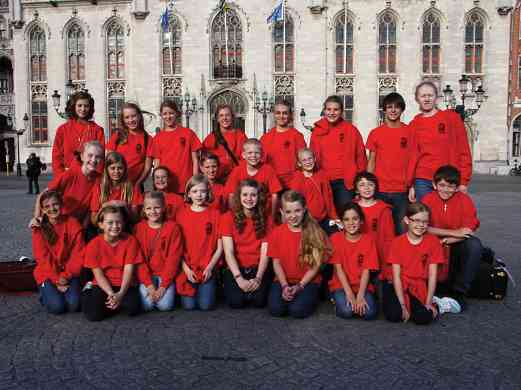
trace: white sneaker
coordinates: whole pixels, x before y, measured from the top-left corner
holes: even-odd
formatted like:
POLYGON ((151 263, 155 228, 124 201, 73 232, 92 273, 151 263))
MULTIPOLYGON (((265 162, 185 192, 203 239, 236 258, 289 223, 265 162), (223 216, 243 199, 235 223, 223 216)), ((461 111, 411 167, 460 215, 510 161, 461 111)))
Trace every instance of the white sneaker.
POLYGON ((437 305, 440 315, 445 313, 449 313, 456 314, 461 313, 461 307, 459 303, 454 299, 449 297, 445 297, 441 298, 434 296, 433 299, 433 303, 437 305))

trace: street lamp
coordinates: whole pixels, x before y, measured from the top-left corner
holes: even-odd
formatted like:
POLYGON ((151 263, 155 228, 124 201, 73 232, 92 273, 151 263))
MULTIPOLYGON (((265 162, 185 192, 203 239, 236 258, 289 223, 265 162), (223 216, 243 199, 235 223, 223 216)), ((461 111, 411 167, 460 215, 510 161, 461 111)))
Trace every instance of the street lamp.
POLYGON ((197 100, 195 96, 191 97, 190 93, 187 91, 184 96, 184 104, 182 100, 181 104, 182 102, 182 107, 185 106, 184 111, 186 123, 186 127, 189 127, 190 119, 190 118, 195 112, 199 110, 197 103, 197 100))
POLYGON ((484 102, 488 97, 485 90, 483 88, 482 84, 478 85, 479 80, 475 78, 470 78, 466 75, 462 75, 458 82, 461 103, 458 104, 453 90, 449 84, 442 90, 445 107, 448 109, 454 109, 461 117, 463 121, 471 119, 479 110, 484 102), (469 108, 469 100, 473 106, 469 108), (471 84, 469 90, 469 83, 471 84))
POLYGON ((314 126, 308 125, 306 125, 306 115, 307 115, 304 109, 305 108, 301 108, 300 114, 300 118, 302 126, 309 131, 312 131, 313 127, 314 126))
MULTIPOLYGON (((70 118, 69 117, 65 110, 61 112, 59 111, 60 107, 60 102, 61 96, 58 91, 59 90, 54 90, 54 92, 51 96, 53 102, 53 106, 56 112, 61 118, 66 120, 70 118)), ((74 89, 74 84, 71 79, 69 79, 65 86, 66 101, 68 102, 72 93, 74 89)))
MULTIPOLYGON (((20 129, 16 129, 15 125, 14 131, 16 132, 17 138, 17 176, 22 176, 22 170, 20 158, 20 136, 22 136, 28 127, 29 125, 29 118, 27 113, 25 113, 22 120, 23 120, 24 126, 20 129)), ((7 119, 8 124, 9 128, 13 129, 13 120, 10 114, 8 114, 7 119)))
POLYGON ((267 129, 267 115, 273 111, 274 101, 274 97, 268 98, 268 94, 265 90, 261 95, 261 99, 257 94, 255 102, 255 108, 258 113, 262 114, 263 120, 263 133, 266 133, 267 129))

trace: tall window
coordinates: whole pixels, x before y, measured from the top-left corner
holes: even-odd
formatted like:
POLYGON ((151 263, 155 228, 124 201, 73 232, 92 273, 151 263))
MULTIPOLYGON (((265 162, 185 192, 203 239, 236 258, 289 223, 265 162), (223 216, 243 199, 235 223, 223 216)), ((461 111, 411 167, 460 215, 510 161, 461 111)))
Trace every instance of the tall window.
POLYGON ((167 75, 182 74, 182 56, 181 37, 182 31, 179 19, 172 14, 169 19, 168 30, 162 32, 162 65, 163 75, 167 75))
POLYGON ((336 48, 335 52, 336 82, 336 94, 340 96, 343 100, 344 106, 344 118, 349 121, 353 121, 353 91, 354 69, 354 64, 353 23, 346 9, 338 15, 335 21, 335 38, 336 48))
POLYGON ((440 49, 440 45, 441 41, 440 36, 440 20, 438 16, 432 12, 430 12, 425 17, 423 23, 422 41, 423 51, 422 55, 423 61, 423 74, 440 74, 440 58, 441 54, 440 49))
POLYGON ((479 74, 483 73, 484 38, 484 29, 485 23, 481 15, 477 12, 472 12, 467 18, 465 28, 465 73, 470 74, 479 74))
POLYGON ((518 116, 514 121, 512 127, 512 157, 517 158, 521 156, 520 144, 521 138, 521 116, 518 116))
POLYGON ((274 92, 276 100, 287 100, 293 107, 294 103, 294 82, 295 60, 295 37, 294 24, 290 15, 284 11, 284 20, 275 22, 272 33, 273 45, 274 77, 274 92))
POLYGON ((518 88, 521 89, 521 56, 518 56, 518 70, 517 68, 518 74, 518 88))
POLYGON ((396 73, 396 63, 397 41, 397 23, 394 16, 391 12, 385 12, 380 18, 378 27, 379 57, 379 73, 383 74, 396 73))
POLYGON ((78 24, 73 24, 69 29, 67 35, 68 73, 68 78, 74 81, 85 80, 85 39, 83 31, 78 24))
POLYGON ((48 126, 47 97, 47 68, 46 57, 47 53, 46 42, 46 35, 43 29, 36 25, 29 33, 29 42, 30 76, 31 84, 30 82, 31 93, 30 97, 31 115, 31 143, 48 143, 48 126))
POLYGON ((107 74, 107 110, 108 116, 107 120, 108 124, 108 137, 118 128, 118 114, 125 100, 126 81, 125 80, 125 44, 124 29, 122 25, 114 20, 108 27, 106 33, 106 52, 107 74))
POLYGON ((6 19, 2 16, 0 16, 0 40, 4 40, 8 39, 8 32, 7 23, 6 19))
POLYGON ((47 79, 46 49, 46 39, 44 31, 39 27, 35 27, 30 34, 30 52, 31 74, 31 81, 46 81, 47 79))
POLYGON ((212 68, 212 74, 214 79, 238 79, 242 78, 242 42, 243 42, 241 21, 234 10, 225 7, 214 19, 212 23, 211 32, 212 68))

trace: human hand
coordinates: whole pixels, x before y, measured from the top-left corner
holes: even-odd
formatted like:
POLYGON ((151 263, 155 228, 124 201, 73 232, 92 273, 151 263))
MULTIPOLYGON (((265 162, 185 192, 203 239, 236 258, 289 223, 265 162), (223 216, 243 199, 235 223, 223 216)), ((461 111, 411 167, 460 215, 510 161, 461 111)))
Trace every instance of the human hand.
POLYGON ((194 283, 194 284, 199 282, 197 277, 195 273, 187 266, 183 268, 188 280, 192 283, 194 283))
POLYGON ((425 304, 424 306, 433 313, 433 318, 436 318, 438 314, 438 310, 437 310, 436 306, 431 303, 432 304, 425 304))
POLYGON ((160 287, 155 290, 154 298, 156 299, 153 301, 157 302, 161 300, 164 295, 166 291, 165 287, 160 287))
POLYGON ((414 187, 412 187, 409 189, 408 196, 409 202, 414 203, 412 202, 416 202, 416 196, 414 187))
POLYGON ((356 307, 356 298, 353 292, 351 291, 347 291, 349 292, 345 292, 347 304, 350 305, 352 310, 355 311, 356 307))
POLYGON ((33 217, 30 221, 28 226, 30 229, 35 228, 40 228, 41 226, 42 218, 40 217, 33 217))
POLYGON ((293 292, 293 288, 287 285, 283 287, 282 292, 282 298, 286 301, 292 301, 294 298, 293 292))
POLYGON ((150 285, 146 287, 147 293, 147 297, 151 299, 154 303, 156 301, 155 298, 156 290, 153 284, 150 285))
POLYGON ((242 277, 242 275, 241 275, 236 278, 236 280, 237 284, 241 290, 245 292, 249 292, 251 288, 251 284, 250 281, 247 280, 242 277))
POLYGON ((208 265, 204 270, 203 273, 203 281, 201 282, 205 283, 211 278, 213 270, 213 266, 208 265))
POLYGON ((364 295, 358 294, 357 296, 355 306, 356 304, 356 310, 355 308, 354 312, 361 316, 364 316, 367 312, 369 308, 369 307, 364 295))
POLYGON ((402 318, 403 322, 407 322, 410 318, 410 314, 405 305, 403 303, 402 306, 402 318))

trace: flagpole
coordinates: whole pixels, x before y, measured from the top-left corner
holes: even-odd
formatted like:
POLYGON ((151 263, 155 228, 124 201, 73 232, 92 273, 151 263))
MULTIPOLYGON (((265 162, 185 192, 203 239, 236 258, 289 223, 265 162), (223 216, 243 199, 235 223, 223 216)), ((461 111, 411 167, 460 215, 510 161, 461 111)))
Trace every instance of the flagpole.
POLYGON ((343 44, 344 58, 344 63, 343 65, 344 73, 347 73, 347 24, 347 1, 344 1, 344 40, 343 44))
POLYGON ((225 1, 223 9, 224 15, 224 19, 225 39, 225 52, 226 64, 226 68, 227 78, 229 78, 229 67, 228 38, 227 16, 227 5, 225 1))
POLYGON ((286 35, 285 16, 285 6, 286 0, 282 0, 282 12, 283 32, 283 44, 284 42, 283 49, 284 47, 283 54, 283 72, 286 72, 286 54, 287 48, 286 35))

